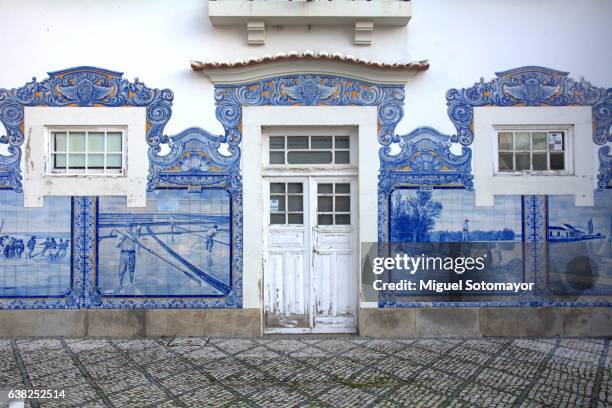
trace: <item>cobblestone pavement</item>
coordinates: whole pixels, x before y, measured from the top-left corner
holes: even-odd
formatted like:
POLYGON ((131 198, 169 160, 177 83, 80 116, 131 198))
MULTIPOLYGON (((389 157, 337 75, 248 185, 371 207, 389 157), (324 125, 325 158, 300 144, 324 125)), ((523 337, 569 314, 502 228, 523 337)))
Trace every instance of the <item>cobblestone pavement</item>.
POLYGON ((612 407, 612 352, 609 339, 429 339, 313 338, 296 338, 235 339, 215 338, 138 339, 32 339, 0 340, 0 389, 64 389, 65 399, 28 400, 26 406, 133 407, 371 407, 612 407))

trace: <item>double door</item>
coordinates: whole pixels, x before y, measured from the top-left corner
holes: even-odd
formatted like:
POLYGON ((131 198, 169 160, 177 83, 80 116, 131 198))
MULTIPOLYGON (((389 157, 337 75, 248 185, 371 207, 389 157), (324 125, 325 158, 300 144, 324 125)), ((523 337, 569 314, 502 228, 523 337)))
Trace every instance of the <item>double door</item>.
POLYGON ((264 262, 264 329, 266 333, 347 333, 356 332, 356 318, 358 293, 357 242, 356 179, 352 177, 276 177, 266 179, 264 195, 266 199, 264 242, 265 251, 264 262))

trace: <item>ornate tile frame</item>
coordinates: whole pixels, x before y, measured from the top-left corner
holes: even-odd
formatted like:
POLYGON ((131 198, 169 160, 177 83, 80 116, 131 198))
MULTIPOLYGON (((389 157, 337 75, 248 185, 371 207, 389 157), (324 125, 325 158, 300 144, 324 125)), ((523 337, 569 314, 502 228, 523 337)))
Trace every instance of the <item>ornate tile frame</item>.
POLYGON ((0 187, 22 192, 20 168, 21 149, 24 139, 24 106, 80 107, 146 107, 146 137, 148 148, 149 167, 147 190, 169 187, 192 188, 223 188, 230 194, 232 226, 232 246, 231 291, 223 297, 181 297, 114 299, 101 296, 95 285, 97 240, 95 225, 97 213, 96 197, 74 197, 72 222, 73 250, 72 266, 73 286, 68 295, 60 299, 4 299, 0 301, 0 308, 20 309, 75 308, 237 308, 242 307, 242 185, 239 167, 240 151, 238 147, 228 146, 229 155, 220 154, 219 148, 225 137, 213 135, 199 128, 189 128, 174 136, 164 135, 164 127, 170 118, 173 95, 171 90, 149 88, 137 79, 133 82, 123 78, 122 73, 94 67, 83 66, 49 73, 49 77, 40 82, 35 79, 18 89, 0 89, 0 119, 7 131, 7 135, 0 138, 0 143, 8 144, 9 156, 0 158, 0 187), (171 149, 167 155, 160 155, 163 143, 171 149))
MULTIPOLYGON (((446 95, 449 117, 457 129, 457 134, 445 135, 431 128, 425 127, 418 128, 408 134, 394 137, 392 141, 398 141, 401 151, 398 155, 392 155, 389 146, 382 146, 379 153, 381 167, 378 188, 378 232, 379 244, 388 243, 389 200, 393 191, 400 186, 462 186, 468 190, 473 188, 471 170, 471 144, 473 140, 473 107, 478 106, 591 106, 593 110, 594 143, 601 146, 598 151, 600 163, 598 174, 598 190, 604 190, 612 179, 612 162, 611 149, 608 143, 612 142, 612 88, 597 88, 584 80, 577 82, 568 77, 568 73, 541 67, 529 66, 496 73, 496 77, 487 83, 483 79, 470 88, 450 89, 446 95), (450 151, 451 142, 459 143, 463 148, 460 156, 453 155, 450 151), (422 143, 424 139, 429 139, 429 143, 422 143)), ((524 196, 524 208, 523 213, 525 237, 525 277, 534 279, 540 287, 545 287, 545 275, 536 273, 540 267, 538 257, 546 252, 546 215, 545 196, 524 196)), ((610 306, 612 302, 606 300, 591 298, 586 301, 567 301, 554 298, 548 293, 539 293, 512 301, 494 302, 412 302, 402 298, 397 298, 391 293, 384 293, 379 300, 379 307, 443 307, 484 306, 539 306, 546 305, 569 306, 610 306)))

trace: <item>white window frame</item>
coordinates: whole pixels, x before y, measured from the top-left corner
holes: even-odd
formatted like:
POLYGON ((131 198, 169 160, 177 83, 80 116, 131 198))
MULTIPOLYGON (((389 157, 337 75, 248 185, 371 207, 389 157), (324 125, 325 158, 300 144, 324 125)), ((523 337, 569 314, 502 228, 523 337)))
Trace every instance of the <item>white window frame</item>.
MULTIPOLYGON (((293 170, 306 168, 310 169, 331 170, 343 171, 344 170, 356 170, 358 167, 358 138, 354 128, 341 126, 329 126, 325 127, 315 126, 275 126, 262 128, 263 138, 263 149, 264 170, 293 170), (326 164, 270 164, 270 137, 276 136, 333 136, 349 136, 349 163, 343 164, 330 163, 326 164)), ((333 147, 328 150, 319 150, 334 152, 333 147)), ((283 151, 287 153, 289 151, 286 147, 283 151)), ((287 155, 285 155, 285 162, 287 159, 287 155)))
POLYGON ((473 125, 474 135, 472 146, 474 185, 477 206, 493 206, 495 202, 494 197, 498 195, 574 195, 576 206, 593 206, 598 164, 594 159, 597 147, 593 142, 593 123, 592 108, 588 106, 569 106, 509 107, 485 106, 483 107, 474 107, 473 125), (571 155, 570 160, 573 166, 571 174, 545 174, 523 173, 518 176, 495 174, 494 162, 496 157, 495 140, 497 136, 497 127, 502 126, 538 127, 560 127, 571 126, 573 130, 571 155))
MULTIPOLYGON (((126 126, 46 126, 47 153, 46 168, 46 175, 57 177, 70 177, 74 176, 81 177, 125 177, 127 173, 127 150, 128 130, 126 126), (54 167, 53 154, 56 152, 54 148, 53 134, 58 132, 83 132, 87 134, 94 132, 121 132, 122 136, 121 167, 118 172, 107 172, 106 165, 106 158, 107 154, 106 147, 106 136, 105 138, 104 161, 104 172, 88 172, 87 163, 87 143, 85 153, 86 162, 85 167, 83 172, 71 172, 68 166, 67 172, 60 172, 54 167)), ((69 157, 68 147, 66 153, 69 157)))
POLYGON ((24 143, 23 158, 20 164, 23 177, 24 207, 43 207, 45 196, 126 196, 128 207, 146 207, 147 176, 148 168, 147 152, 149 148, 146 135, 147 123, 146 107, 24 107, 24 143), (125 151, 124 160, 125 172, 124 176, 109 174, 48 174, 50 129, 70 128, 126 128, 124 147, 125 151))
MULTIPOLYGON (((494 125, 495 132, 493 137, 494 151, 494 172, 495 176, 524 176, 533 175, 556 176, 562 176, 573 175, 573 165, 574 151, 573 153, 574 137, 573 126, 569 124, 566 125, 494 125), (563 132, 565 136, 564 162, 565 166, 565 170, 525 170, 503 171, 499 171, 499 140, 498 136, 500 132, 507 132, 563 132)), ((550 152, 547 146, 547 160, 549 160, 550 152)), ((530 147, 530 153, 532 152, 530 147)))

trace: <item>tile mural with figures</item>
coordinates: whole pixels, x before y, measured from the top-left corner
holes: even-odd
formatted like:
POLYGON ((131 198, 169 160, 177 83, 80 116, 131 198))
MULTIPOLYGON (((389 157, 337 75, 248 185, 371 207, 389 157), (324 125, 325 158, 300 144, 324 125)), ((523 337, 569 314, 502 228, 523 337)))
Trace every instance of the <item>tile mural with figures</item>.
POLYGON ((195 193, 184 189, 159 189, 147 194, 147 208, 127 208, 125 197, 100 197, 98 204, 97 233, 98 247, 98 264, 97 283, 104 296, 125 296, 130 297, 153 296, 222 296, 229 292, 231 284, 231 242, 230 195, 225 189, 204 189, 195 193))
POLYGON ((71 287, 71 265, 72 241, 71 230, 72 206, 70 197, 45 197, 43 208, 23 208, 23 194, 8 190, 0 190, 0 297, 6 298, 19 297, 60 297, 68 293, 71 287))
POLYGON ((548 244, 548 283, 551 290, 554 294, 567 295, 612 294, 612 189, 595 193, 595 207, 575 207, 573 196, 548 196, 547 240, 548 244))
MULTIPOLYGON (((491 282, 523 282, 523 211, 522 196, 496 196, 495 207, 476 207, 474 193, 465 189, 445 188, 424 189, 408 188, 399 188, 392 193, 390 203, 390 217, 389 234, 392 250, 404 253, 416 252, 412 255, 447 256, 451 254, 484 258, 485 268, 481 271, 473 270, 462 276, 471 279, 479 279, 491 282)), ((426 276, 421 275, 417 278, 435 279, 441 282, 455 279, 460 276, 443 270, 428 270, 426 276)), ((406 272, 396 272, 392 280, 407 279, 406 272)))

